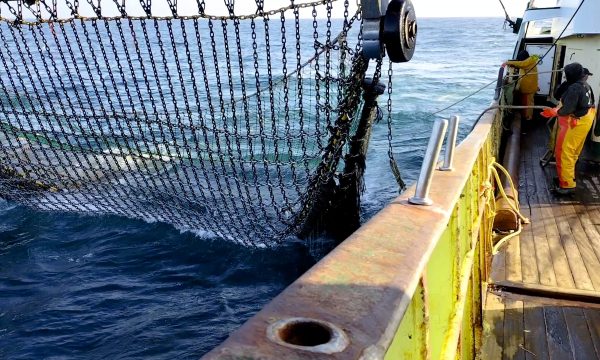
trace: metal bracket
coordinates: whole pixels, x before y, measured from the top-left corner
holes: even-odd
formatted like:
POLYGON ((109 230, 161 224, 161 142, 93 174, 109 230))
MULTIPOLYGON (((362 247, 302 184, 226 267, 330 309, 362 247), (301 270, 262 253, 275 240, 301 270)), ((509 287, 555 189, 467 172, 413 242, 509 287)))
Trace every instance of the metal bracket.
POLYGON ((438 170, 445 171, 453 171, 453 166, 452 168, 453 162, 454 152, 456 145, 456 141, 458 129, 459 117, 457 116, 452 116, 449 122, 447 134, 445 156, 443 165, 438 170))
POLYGON ((409 204, 430 206, 434 203, 428 196, 435 167, 441 148, 444 136, 447 129, 448 121, 440 118, 435 120, 421 168, 415 191, 415 196, 408 199, 409 204))
POLYGON ((363 21, 363 55, 369 59, 381 59, 384 55, 384 46, 381 40, 381 24, 382 18, 388 6, 388 0, 361 0, 361 6, 363 21))

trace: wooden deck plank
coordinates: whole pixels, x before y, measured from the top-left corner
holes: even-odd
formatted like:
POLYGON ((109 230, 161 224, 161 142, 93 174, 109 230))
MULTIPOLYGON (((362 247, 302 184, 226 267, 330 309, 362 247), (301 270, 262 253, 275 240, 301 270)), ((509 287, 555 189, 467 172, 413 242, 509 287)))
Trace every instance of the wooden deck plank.
POLYGON ((488 292, 484 312, 484 338, 482 350, 479 355, 479 359, 488 359, 492 360, 503 359, 555 359, 559 360, 580 359, 592 360, 599 359, 600 337, 600 305, 575 302, 564 302, 565 306, 555 300, 538 297, 525 296, 503 292, 488 292))
POLYGON ((548 345, 545 333, 545 321, 543 308, 537 304, 528 302, 524 302, 524 347, 526 354, 526 359, 549 359, 548 345))
POLYGON ((550 359, 563 360, 573 359, 569 341, 569 337, 566 324, 562 310, 560 307, 549 306, 544 308, 546 335, 550 357, 550 359))
POLYGON ((586 321, 596 352, 597 356, 600 357, 600 309, 585 308, 583 311, 586 321))
POLYGON ((557 287, 568 289, 572 289, 576 288, 574 278, 569 266, 568 259, 566 255, 566 252, 563 247, 559 236, 548 236, 547 241, 549 245, 549 249, 552 258, 557 287))
POLYGON ((522 232, 520 235, 520 253, 522 273, 522 278, 524 283, 539 283, 540 281, 538 266, 540 259, 543 263, 544 260, 539 258, 536 249, 534 227, 537 231, 537 219, 535 218, 534 207, 531 203, 531 199, 535 196, 535 181, 531 175, 531 170, 529 164, 531 157, 526 154, 522 157, 520 173, 520 187, 519 191, 520 205, 520 210, 523 215, 530 217, 531 223, 523 226, 522 232))
POLYGON ((573 357, 577 359, 597 359, 597 354, 587 323, 586 318, 581 308, 565 307, 563 311, 565 318, 569 335, 573 357))
MULTIPOLYGON (((576 287, 580 289, 589 290, 594 290, 594 287, 583 261, 583 259, 576 244, 572 234, 568 233, 563 233, 560 237, 560 241, 566 252, 569 265, 574 281, 576 287)), ((566 224, 566 219, 563 219, 558 221, 561 223, 568 228, 568 224, 566 224)))
MULTIPOLYGON (((551 205, 552 214, 558 228, 560 238, 560 242, 565 251, 571 273, 576 287, 580 289, 595 290, 589 275, 587 269, 583 263, 583 259, 578 246, 575 240, 570 226, 565 214, 564 206, 574 201, 571 199, 563 199, 557 198, 550 193, 550 189, 547 189, 549 203, 551 205)), ((546 183, 551 185, 553 175, 546 170, 546 183)), ((538 156, 540 156, 539 151, 538 147, 538 156)))
POLYGON ((589 276, 595 290, 600 290, 600 262, 586 233, 580 219, 581 213, 577 212, 573 204, 566 204, 563 208, 563 213, 565 216, 571 230, 575 243, 577 246, 583 260, 589 276))
POLYGON ((520 236, 515 236, 507 242, 504 246, 505 257, 506 265, 506 280, 518 282, 523 282, 522 274, 521 261, 520 240, 520 236))
POLYGON ((483 343, 481 351, 484 355, 481 359, 492 360, 501 360, 502 358, 504 342, 504 305, 502 302, 500 297, 488 292, 486 299, 486 303, 484 309, 483 343))
MULTIPOLYGON (((537 261, 538 279, 540 284, 550 286, 557 286, 558 282, 555 267, 555 262, 553 261, 551 245, 548 237, 542 236, 537 234, 533 236, 537 261)), ((570 276, 568 278, 573 279, 570 276)))
MULTIPOLYGON (((590 212, 589 210, 590 219, 595 228, 596 232, 600 233, 600 209, 596 206, 591 208, 590 212)), ((588 205, 586 205, 586 207, 591 207, 588 205)))
POLYGON ((523 348, 524 341, 523 320, 524 320, 523 313, 523 302, 518 300, 504 299, 505 306, 504 323, 504 336, 503 359, 512 360, 525 360, 525 352, 523 348))
MULTIPOLYGON (((582 256, 576 243, 570 228, 569 223, 565 217, 563 206, 573 201, 572 199, 564 199, 558 198, 550 192, 550 187, 552 183, 552 179, 556 174, 555 170, 546 169, 544 172, 544 178, 540 178, 540 181, 545 178, 545 184, 540 184, 540 186, 546 186, 545 192, 547 203, 551 205, 551 214, 557 226, 560 243, 564 249, 572 277, 577 288, 590 290, 594 289, 593 284, 582 260, 582 256)), ((541 145, 533 148, 533 152, 540 158, 544 151, 541 145)), ((543 144, 543 136, 535 143, 543 144)), ((539 128, 536 134, 543 135, 539 128)))
MULTIPOLYGON (((579 220, 576 216, 568 216, 573 214, 573 201, 558 199, 551 193, 546 185, 547 191, 540 194, 548 196, 546 200, 555 200, 546 202, 552 204, 552 212, 559 228, 560 240, 567 256, 568 263, 571 270, 571 276, 566 276, 558 269, 564 269, 564 263, 559 251, 557 257, 553 257, 555 273, 561 286, 570 287, 571 280, 572 278, 577 288, 590 290, 590 284, 595 289, 597 289, 598 276, 600 272, 595 271, 600 264, 597 256, 591 256, 594 251, 589 242, 579 220), (583 271, 584 266, 587 271, 583 271)), ((551 179, 556 170, 552 171, 544 171, 545 174, 546 184, 551 184, 551 179)), ((557 250, 554 243, 555 239, 548 235, 548 242, 550 245, 551 249, 557 250)), ((542 147, 538 147, 535 151, 539 157, 543 151, 542 147)), ((535 143, 541 144, 544 141, 540 140, 535 143)), ((534 167, 534 173, 536 168, 541 170, 541 167, 534 167)), ((544 178, 540 176, 535 176, 537 178, 544 178)), ((543 132, 536 132, 543 135, 543 132)))
POLYGON ((553 286, 557 286, 557 278, 554 267, 554 263, 551 248, 546 231, 546 225, 543 217, 543 213, 540 206, 539 193, 547 190, 546 184, 542 181, 546 178, 542 176, 536 176, 535 172, 541 170, 535 155, 531 150, 528 154, 530 167, 526 173, 534 187, 529 203, 531 208, 531 222, 530 226, 533 237, 533 242, 535 247, 536 261, 538 273, 538 282, 543 285, 553 286))
POLYGON ((600 222, 600 212, 598 212, 598 205, 585 206, 587 205, 577 204, 579 205, 575 205, 575 209, 579 215, 580 220, 584 230, 596 255, 597 258, 600 259, 600 233, 596 227, 594 221, 592 221, 592 218, 596 219, 595 222, 600 222))
POLYGON ((522 281, 525 283, 532 283, 536 284, 540 282, 539 273, 537 263, 535 247, 533 234, 532 234, 530 229, 528 228, 521 233, 519 237, 520 239, 520 263, 522 271, 522 281))
POLYGON ((542 146, 535 148, 532 144, 544 144, 547 140, 537 133, 533 140, 524 143, 525 147, 521 154, 529 154, 531 159, 530 164, 530 169, 536 186, 535 197, 530 199, 531 206, 535 209, 532 218, 532 226, 536 226, 534 241, 537 247, 542 253, 546 250, 542 239, 538 239, 544 234, 538 226, 544 226, 547 247, 554 272, 554 276, 552 276, 547 264, 541 263, 540 277, 545 280, 543 285, 553 285, 556 280, 556 286, 567 288, 574 288, 575 285, 565 250, 560 240, 558 226, 552 210, 551 195, 549 191, 547 179, 551 177, 546 169, 539 166, 539 159, 545 150, 542 146), (541 221, 534 221, 539 219, 541 217, 541 221))

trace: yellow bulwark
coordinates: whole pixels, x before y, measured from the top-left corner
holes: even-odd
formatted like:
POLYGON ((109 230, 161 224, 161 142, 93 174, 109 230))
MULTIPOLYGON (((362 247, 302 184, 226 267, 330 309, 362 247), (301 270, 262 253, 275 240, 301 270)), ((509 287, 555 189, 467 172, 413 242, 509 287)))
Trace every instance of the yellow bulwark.
POLYGON ((428 261, 420 282, 394 339, 386 354, 386 359, 474 359, 482 342, 482 300, 485 294, 485 281, 490 263, 493 211, 490 169, 497 154, 498 134, 497 124, 490 123, 494 116, 488 116, 458 148, 460 161, 469 161, 468 157, 476 157, 475 163, 460 196, 453 209, 445 230, 439 239, 428 261), (479 145, 477 137, 486 140, 479 145))
POLYGON ((491 180, 491 167, 497 155, 500 130, 499 113, 488 112, 456 149, 454 170, 449 172, 435 171, 429 196, 434 202, 432 206, 410 205, 407 200, 414 194, 414 188, 409 189, 387 206, 229 337, 225 342, 204 357, 208 359, 417 359, 474 359, 482 344, 482 306, 491 256, 491 234, 494 195, 491 180))

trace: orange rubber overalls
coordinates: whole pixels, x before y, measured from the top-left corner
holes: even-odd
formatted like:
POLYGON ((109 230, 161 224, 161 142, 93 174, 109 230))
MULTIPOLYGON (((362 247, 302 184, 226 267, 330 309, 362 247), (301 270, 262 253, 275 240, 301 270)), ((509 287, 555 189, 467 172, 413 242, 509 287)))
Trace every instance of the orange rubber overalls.
POLYGON ((586 114, 579 118, 572 116, 558 116, 558 124, 559 128, 556 139, 555 150, 556 164, 560 188, 576 188, 575 175, 575 165, 584 145, 585 140, 595 117, 595 108, 590 108, 586 114))

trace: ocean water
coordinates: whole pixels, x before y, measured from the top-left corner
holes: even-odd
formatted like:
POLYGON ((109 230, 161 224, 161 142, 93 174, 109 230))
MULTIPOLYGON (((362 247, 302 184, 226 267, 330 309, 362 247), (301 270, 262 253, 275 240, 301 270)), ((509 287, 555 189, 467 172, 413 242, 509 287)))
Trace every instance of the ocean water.
MULTIPOLYGON (((309 246, 300 241, 292 241, 275 248, 261 249, 249 248, 221 239, 207 239, 162 223, 151 223, 114 216, 89 216, 72 213, 35 211, 0 199, 0 359, 151 359, 197 358, 221 342, 234 330, 317 261, 329 248, 327 239, 312 242, 309 246)), ((495 81, 498 66, 511 55, 516 36, 503 28, 503 19, 420 19, 417 51, 410 63, 394 65, 392 124, 394 154, 405 179, 410 184, 416 179, 433 121, 438 117, 461 116, 459 139, 464 138, 473 121, 492 99, 493 85, 439 114, 435 113, 495 81)), ((365 221, 399 193, 387 161, 388 133, 387 124, 383 121, 374 127, 368 155, 362 214, 365 221)))

